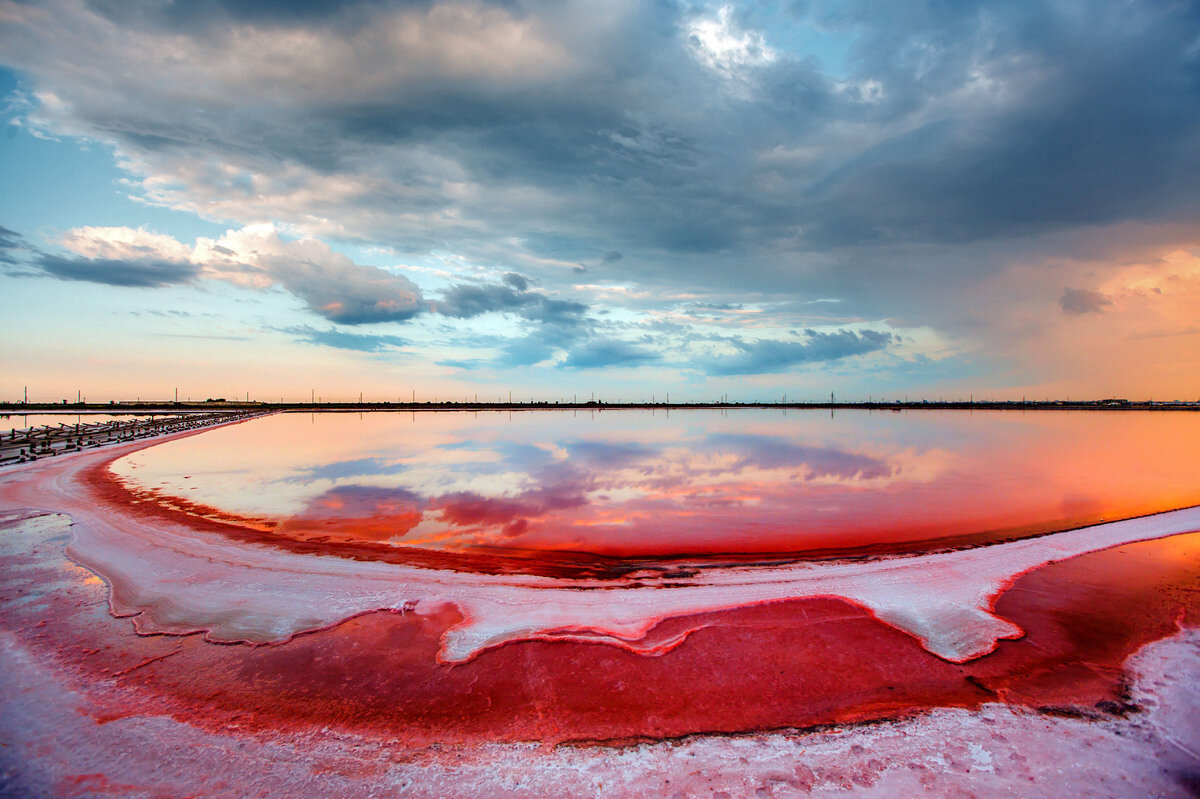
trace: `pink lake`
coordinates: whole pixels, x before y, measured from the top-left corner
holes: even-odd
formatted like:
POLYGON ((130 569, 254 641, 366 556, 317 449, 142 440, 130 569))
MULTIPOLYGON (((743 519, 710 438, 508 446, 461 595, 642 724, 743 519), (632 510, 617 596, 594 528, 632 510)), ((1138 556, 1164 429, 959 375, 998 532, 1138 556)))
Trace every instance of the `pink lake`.
POLYGON ((592 554, 619 571, 620 561, 757 559, 922 551, 1045 533, 1200 504, 1200 417, 1186 413, 958 412, 809 412, 692 410, 679 412, 371 413, 281 414, 140 450, 110 466, 122 487, 172 509, 260 529, 281 543, 296 540, 453 553, 468 569, 471 554, 506 557, 507 568, 520 570, 524 555, 543 565, 561 552, 565 563, 592 554))

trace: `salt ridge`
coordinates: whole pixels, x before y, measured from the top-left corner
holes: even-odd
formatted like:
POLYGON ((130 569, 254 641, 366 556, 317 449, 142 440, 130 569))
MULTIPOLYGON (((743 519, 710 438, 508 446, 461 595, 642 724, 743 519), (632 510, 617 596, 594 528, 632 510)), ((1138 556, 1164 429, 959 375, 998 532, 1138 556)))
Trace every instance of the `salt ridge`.
POLYGON ((490 647, 525 639, 566 639, 610 644, 643 654, 661 654, 682 642, 695 627, 660 641, 652 633, 662 620, 759 603, 815 597, 840 597, 866 608, 879 620, 914 636, 930 652, 952 662, 963 662, 991 652, 1001 639, 1021 637, 1023 629, 991 612, 993 600, 1022 573, 1043 565, 1093 551, 1200 530, 1200 508, 1189 508, 1148 517, 1109 523, 1036 538, 953 552, 852 563, 809 563, 772 567, 738 567, 711 569, 689 584, 633 585, 621 582, 464 573, 281 552, 166 525, 148 525, 123 517, 114 523, 95 518, 76 518, 75 537, 67 553, 110 583, 113 613, 132 617, 139 633, 204 633, 212 642, 277 642, 372 611, 430 612, 448 603, 457 607, 465 619, 444 634, 439 658, 446 662, 462 662, 490 647))

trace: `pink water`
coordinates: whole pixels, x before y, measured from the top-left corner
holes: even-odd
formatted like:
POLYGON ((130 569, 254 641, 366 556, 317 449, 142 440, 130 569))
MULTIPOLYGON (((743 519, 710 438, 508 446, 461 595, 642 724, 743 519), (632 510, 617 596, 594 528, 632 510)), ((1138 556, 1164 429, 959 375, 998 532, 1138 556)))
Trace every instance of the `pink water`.
POLYGON ((467 554, 582 553, 614 558, 759 558, 923 550, 1018 537, 1200 504, 1200 416, 1182 413, 961 412, 849 413, 745 411, 621 412, 282 414, 145 449, 113 463, 112 470, 124 488, 189 514, 233 520, 285 541, 380 545, 467 554))

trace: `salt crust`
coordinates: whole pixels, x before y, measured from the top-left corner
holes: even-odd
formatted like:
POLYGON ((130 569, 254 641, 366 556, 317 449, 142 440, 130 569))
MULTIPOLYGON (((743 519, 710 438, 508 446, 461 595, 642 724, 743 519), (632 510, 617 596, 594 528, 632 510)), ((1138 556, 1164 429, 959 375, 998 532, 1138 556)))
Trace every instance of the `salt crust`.
POLYGON ((140 633, 204 633, 216 642, 276 642, 375 610, 431 613, 451 603, 465 619, 445 634, 439 656, 444 662, 462 662, 490 647, 517 640, 558 639, 607 643, 646 655, 665 653, 685 639, 687 630, 664 639, 653 633, 662 620, 759 603, 813 597, 840 597, 864 607, 881 621, 914 636, 930 652, 952 662, 963 662, 991 652, 1001 639, 1021 637, 1021 628, 991 612, 992 601, 1021 574, 1045 564, 1120 545, 1200 530, 1200 506, 1016 541, 949 552, 854 562, 812 562, 780 566, 710 568, 687 580, 621 581, 478 574, 287 552, 267 546, 242 543, 184 526, 74 507, 74 539, 67 550, 71 558, 103 577, 111 585, 113 613, 131 617, 140 633))
POLYGON ((1193 797, 1200 761, 1200 631, 1189 630, 1147 646, 1129 661, 1133 703, 1140 709, 1126 717, 1069 718, 995 704, 974 710, 941 709, 907 720, 812 731, 775 731, 734 736, 706 735, 620 747, 481 744, 411 749, 380 737, 321 729, 290 735, 246 735, 209 732, 165 716, 142 715, 101 723, 86 711, 96 696, 111 702, 119 688, 111 681, 84 684, 54 663, 52 656, 29 649, 9 630, 0 634, 0 796, 42 796, 84 793, 94 796, 333 796, 502 798, 507 797, 663 797, 926 796, 1193 797))

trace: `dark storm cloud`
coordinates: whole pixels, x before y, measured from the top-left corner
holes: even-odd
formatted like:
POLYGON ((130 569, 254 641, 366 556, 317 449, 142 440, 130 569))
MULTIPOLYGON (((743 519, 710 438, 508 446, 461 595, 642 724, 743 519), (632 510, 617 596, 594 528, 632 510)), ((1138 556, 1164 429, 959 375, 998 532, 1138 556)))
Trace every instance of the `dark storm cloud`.
MULTIPOLYGON (((547 57, 537 68, 563 73, 491 83, 452 64, 392 78, 395 91, 370 91, 360 75, 347 73, 342 94, 306 94, 301 85, 276 87, 293 102, 257 107, 232 77, 221 82, 229 96, 200 110, 178 104, 202 86, 174 85, 159 98, 116 69, 117 87, 97 96, 101 88, 78 83, 57 88, 82 95, 76 111, 88 123, 138 149, 186 159, 228 150, 305 165, 327 175, 357 170, 363 152, 375 152, 381 176, 418 206, 457 207, 485 223, 506 224, 516 209, 459 204, 439 188, 440 176, 397 158, 397 148, 422 147, 453 159, 482 187, 535 186, 559 198, 553 207, 526 216, 528 231, 560 232, 578 249, 580 234, 611 231, 629 243, 697 254, 795 236, 807 247, 902 241, 962 241, 1168 213, 1200 198, 1195 182, 1200 95, 1194 46, 1198 12, 1194 6, 1093 4, 1084 11, 1063 3, 943 4, 862 2, 811 7, 807 16, 854 37, 850 90, 793 53, 755 67, 744 98, 731 98, 724 75, 704 69, 680 33, 688 15, 673 4, 636 4, 620 23, 596 31, 604 47, 585 46, 589 11, 578 7, 566 13, 538 3, 502 4, 480 10, 535 29, 548 43, 570 49, 569 66, 547 57), (761 156, 798 147, 815 148, 818 163, 806 167, 761 156), (848 124, 868 127, 857 150, 831 140, 825 131, 848 124), (866 102, 863 86, 878 86, 878 98, 866 102)), ((428 20, 435 3, 213 3, 169 3, 165 30, 180 16, 304 30, 346 42, 399 15, 428 20)), ((363 201, 408 207, 393 191, 363 201)))
POLYGON ((962 242, 1134 218, 1172 216, 1184 208, 1192 213, 1200 196, 1196 182, 1182 179, 1200 164, 1195 136, 1200 124, 1200 66, 1194 44, 1200 25, 1200 8, 1193 4, 1031 3, 1003 5, 987 2, 924 4, 863 2, 831 5, 828 17, 861 31, 855 57, 856 72, 881 82, 880 115, 924 116, 927 121, 907 132, 885 139, 837 167, 805 191, 807 233, 816 244, 840 245, 879 241, 962 242), (963 102, 950 100, 955 91, 963 94, 963 102))
POLYGON ((738 354, 708 358, 699 364, 707 373, 715 375, 741 375, 777 373, 799 364, 827 362, 881 350, 895 339, 892 333, 871 330, 853 331, 844 329, 835 332, 805 331, 806 339, 791 341, 769 340, 746 341, 731 339, 727 341, 739 350, 738 354))
POLYGON ((1100 291, 1089 289, 1068 288, 1065 288, 1059 302, 1061 307, 1066 314, 1076 315, 1101 312, 1113 305, 1112 299, 1100 291))
POLYGON ((99 258, 67 257, 40 253, 34 262, 47 273, 64 280, 84 281, 122 287, 159 287, 187 282, 195 278, 200 268, 194 263, 151 258, 135 260, 99 258))

